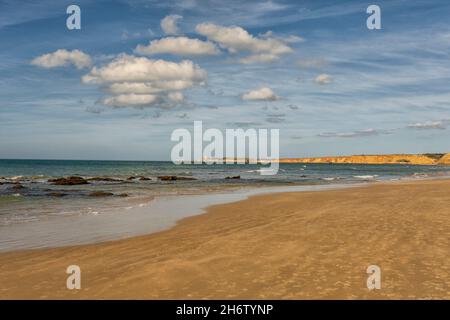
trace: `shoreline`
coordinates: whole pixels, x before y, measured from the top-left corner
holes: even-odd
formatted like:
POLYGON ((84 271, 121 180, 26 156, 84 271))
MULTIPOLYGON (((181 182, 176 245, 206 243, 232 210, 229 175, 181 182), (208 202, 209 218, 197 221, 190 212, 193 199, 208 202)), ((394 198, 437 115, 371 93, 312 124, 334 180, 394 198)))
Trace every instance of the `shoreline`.
POLYGON ((256 195, 272 194, 289 192, 321 191, 362 186, 368 182, 347 184, 299 185, 244 187, 235 190, 230 190, 207 194, 179 195, 171 195, 155 196, 150 200, 143 203, 137 203, 134 207, 112 208, 106 213, 95 215, 52 217, 39 221, 0 227, 0 253, 30 250, 36 250, 81 245, 96 244, 152 234, 170 229, 176 226, 179 221, 192 216, 205 214, 211 206, 228 204, 245 200, 256 195))
POLYGON ((209 207, 205 214, 183 218, 175 227, 154 234, 96 244, 58 248, 0 253, 0 298, 54 299, 200 299, 204 298, 247 299, 416 299, 449 298, 450 287, 448 250, 449 215, 448 207, 450 179, 373 183, 365 187, 314 192, 294 192, 252 196, 246 200, 209 207), (65 267, 74 264, 80 265, 83 274, 81 290, 68 291, 65 287, 65 267), (367 276, 365 269, 371 264, 379 264, 382 269, 382 290, 370 291, 364 286, 367 276))
POLYGON ((61 216, 48 216, 41 220, 2 226, 0 226, 0 253, 57 248, 62 247, 93 244, 98 244, 152 234, 170 229, 176 226, 179 221, 189 217, 205 214, 210 206, 229 204, 245 200, 256 195, 264 195, 280 193, 318 191, 352 188, 377 184, 392 184, 413 181, 420 181, 450 179, 447 174, 446 176, 415 177, 407 177, 389 180, 381 180, 363 179, 359 182, 352 182, 338 181, 325 184, 286 185, 272 186, 243 186, 238 188, 218 190, 211 193, 172 195, 162 195, 125 200, 134 202, 125 206, 108 208, 102 213, 61 216))

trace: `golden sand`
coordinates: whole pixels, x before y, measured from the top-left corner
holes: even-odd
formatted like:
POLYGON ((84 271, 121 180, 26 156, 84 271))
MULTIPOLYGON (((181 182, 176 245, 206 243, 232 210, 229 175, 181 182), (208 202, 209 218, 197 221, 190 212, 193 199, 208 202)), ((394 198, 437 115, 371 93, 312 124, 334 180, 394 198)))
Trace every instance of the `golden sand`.
POLYGON ((100 299, 104 298, 173 299, 221 298, 230 299, 383 299, 450 298, 450 179, 373 185, 357 188, 315 192, 301 192, 256 196, 244 201, 209 208, 207 214, 183 219, 172 229, 151 235, 99 244, 62 248, 6 253, 0 254, 0 298, 63 299, 100 299), (366 286, 366 268, 373 264, 380 266, 382 275, 381 289, 369 291, 366 286), (66 267, 73 264, 81 266, 81 290, 67 290, 66 285, 66 267))

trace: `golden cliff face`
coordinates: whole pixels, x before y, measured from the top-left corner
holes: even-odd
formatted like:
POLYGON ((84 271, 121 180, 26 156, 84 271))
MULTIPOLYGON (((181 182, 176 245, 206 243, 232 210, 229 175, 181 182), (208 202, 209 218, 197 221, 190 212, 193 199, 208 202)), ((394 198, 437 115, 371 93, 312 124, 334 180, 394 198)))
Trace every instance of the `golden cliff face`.
POLYGON ((445 165, 450 165, 450 153, 448 153, 443 156, 443 157, 438 160, 438 164, 445 165))
POLYGON ((448 153, 444 155, 440 154, 429 154, 417 155, 405 154, 383 155, 362 155, 344 156, 328 157, 306 158, 280 159, 280 163, 342 163, 365 164, 400 164, 423 165, 435 165, 437 164, 450 165, 450 154, 448 153))

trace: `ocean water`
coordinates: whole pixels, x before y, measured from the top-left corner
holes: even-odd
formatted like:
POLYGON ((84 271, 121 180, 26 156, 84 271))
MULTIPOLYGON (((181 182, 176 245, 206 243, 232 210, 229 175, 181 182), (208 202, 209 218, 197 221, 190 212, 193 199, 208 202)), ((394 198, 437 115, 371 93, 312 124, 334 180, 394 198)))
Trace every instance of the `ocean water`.
POLYGON ((83 212, 96 211, 90 207, 101 204, 113 205, 124 202, 124 197, 117 197, 126 194, 128 199, 150 198, 163 195, 177 195, 200 194, 241 188, 286 185, 304 185, 341 184, 410 178, 417 178, 450 175, 450 166, 378 165, 334 164, 280 164, 278 174, 270 176, 260 174, 261 165, 244 164, 200 165, 176 165, 171 162, 133 161, 88 161, 66 160, 0 160, 0 225, 14 220, 33 219, 41 213, 61 214, 79 211, 83 212), (54 185, 47 180, 69 176, 78 176, 87 179, 98 178, 86 185, 66 186, 54 185), (157 176, 171 175, 191 178, 196 180, 160 181, 157 176), (115 195, 110 197, 91 197, 93 191, 109 192, 115 195), (227 177, 239 177, 239 179, 227 179, 227 177))
POLYGON ((52 246, 61 243, 85 243, 97 239, 112 239, 115 235, 132 235, 146 233, 141 230, 159 230, 160 226, 174 223, 168 217, 182 217, 193 213, 185 211, 182 204, 197 198, 205 204, 218 203, 232 195, 248 194, 256 189, 267 190, 280 190, 285 187, 301 188, 351 185, 376 181, 450 176, 450 166, 378 165, 335 164, 280 164, 279 173, 272 176, 259 175, 260 165, 245 164, 201 165, 175 165, 170 162, 113 161, 20 160, 0 160, 0 251, 10 248, 25 248, 37 246, 52 246), (55 185, 47 180, 70 176, 78 176, 88 180, 89 184, 69 186, 55 185), (177 198, 178 208, 177 213, 169 213, 163 205, 177 198), (170 175, 190 178, 194 180, 161 181, 157 176, 170 175), (107 192, 108 196, 93 196, 92 192, 107 192), (158 203, 157 209, 150 211, 151 203, 158 203), (72 230, 72 233, 54 231, 60 229, 72 230), (78 231, 83 228, 83 232, 73 232, 74 225, 78 231), (226 179, 229 177, 240 177, 233 179, 226 179))
POLYGON ((381 179, 399 178, 407 176, 420 175, 431 175, 450 172, 450 166, 424 166, 400 164, 396 165, 372 165, 350 164, 312 164, 292 163, 280 164, 280 170, 277 175, 269 176, 261 176, 258 171, 262 165, 248 164, 176 165, 171 162, 157 161, 107 161, 75 160, 12 160, 0 159, 0 181, 4 182, 11 179, 15 180, 41 182, 51 178, 70 176, 95 177, 109 177, 123 179, 133 176, 143 176, 154 178, 160 175, 170 175, 191 176, 202 181, 210 181, 219 180, 228 176, 239 175, 247 182, 255 180, 261 181, 266 180, 271 182, 278 181, 292 182, 293 181, 316 180, 324 178, 351 179, 361 176, 375 176, 381 179))

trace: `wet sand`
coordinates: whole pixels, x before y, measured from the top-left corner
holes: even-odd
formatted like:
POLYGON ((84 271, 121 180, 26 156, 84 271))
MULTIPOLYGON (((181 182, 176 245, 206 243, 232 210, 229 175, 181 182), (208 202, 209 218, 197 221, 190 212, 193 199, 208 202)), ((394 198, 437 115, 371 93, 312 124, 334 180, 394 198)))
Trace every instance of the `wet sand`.
POLYGON ((172 229, 150 235, 98 244, 48 249, 0 253, 0 299, 51 299, 200 299, 205 298, 248 299, 415 299, 450 298, 450 180, 434 180, 378 184, 362 187, 328 191, 284 193, 254 196, 244 201, 210 207, 205 214, 183 219, 172 229), (66 289, 66 267, 77 264, 81 269, 81 290, 66 289), (381 289, 369 291, 366 286, 366 268, 374 264, 381 268, 381 289))

